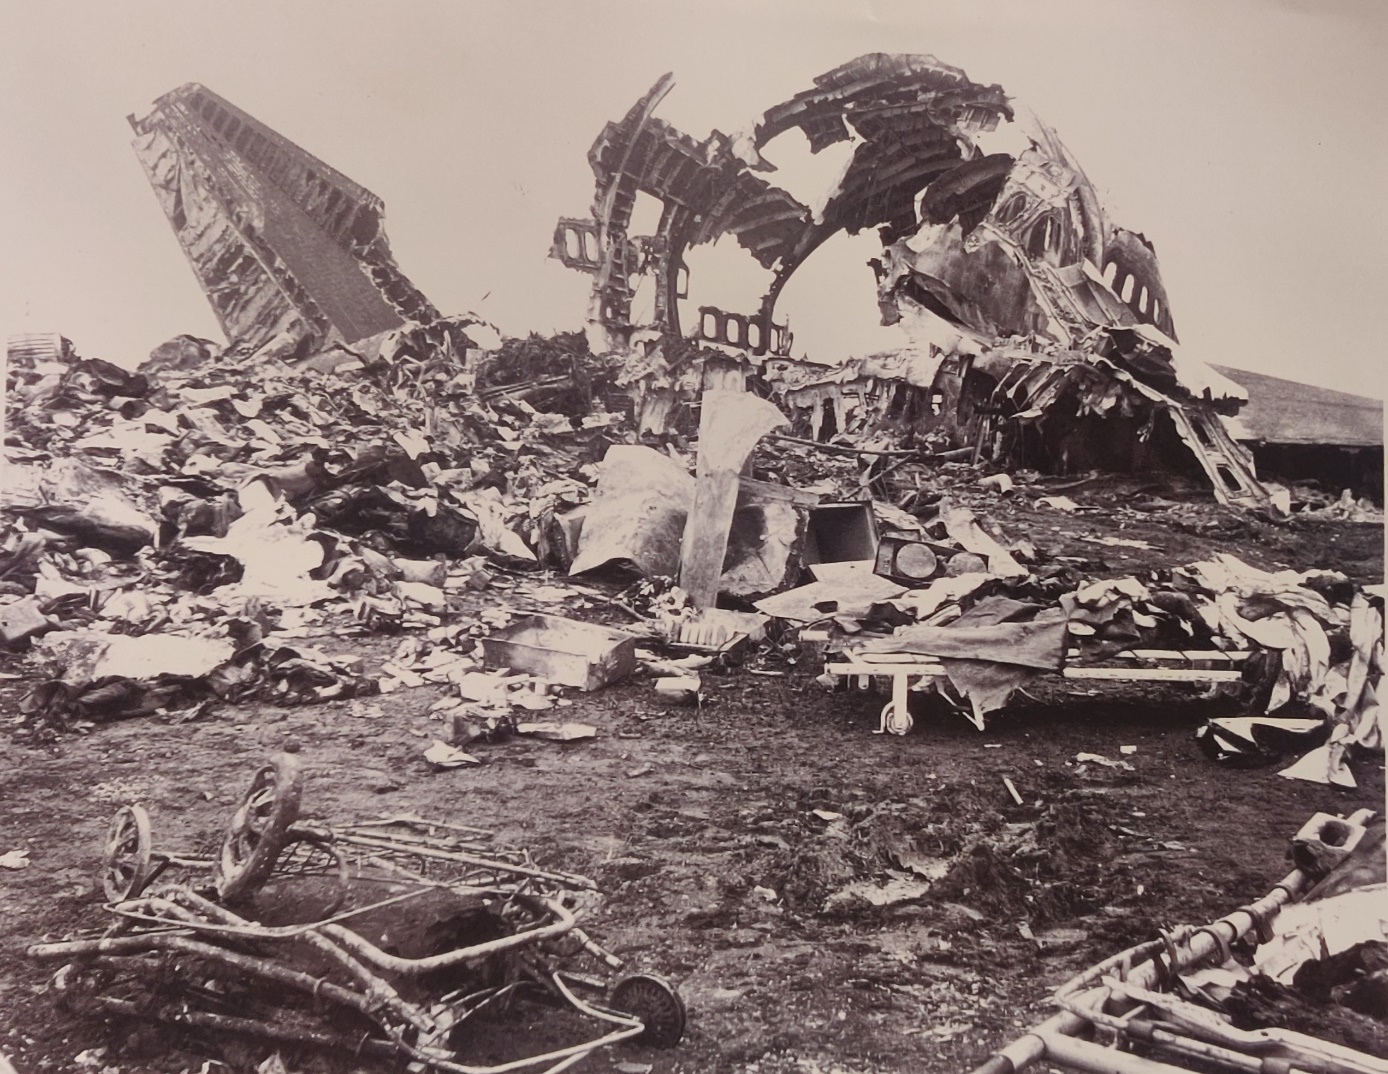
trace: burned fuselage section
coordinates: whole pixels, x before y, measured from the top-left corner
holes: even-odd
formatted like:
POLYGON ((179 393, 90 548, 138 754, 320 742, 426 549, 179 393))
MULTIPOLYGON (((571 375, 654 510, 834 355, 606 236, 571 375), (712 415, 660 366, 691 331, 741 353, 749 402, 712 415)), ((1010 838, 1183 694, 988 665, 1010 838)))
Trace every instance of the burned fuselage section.
POLYGON ((1010 115, 1000 87, 977 87, 959 71, 928 58, 873 55, 820 77, 816 88, 768 111, 751 133, 730 136, 714 131, 701 143, 654 117, 654 110, 673 84, 668 74, 617 123, 608 123, 589 155, 597 181, 592 219, 562 219, 557 228, 552 256, 594 276, 588 323, 593 349, 624 352, 636 363, 631 383, 646 426, 657 425, 691 364, 698 363, 692 386, 728 384, 728 363, 741 369, 790 354, 791 334, 774 313, 781 291, 795 270, 834 233, 882 225, 904 236, 915 221, 915 193, 963 158, 960 134, 1010 115), (686 250, 730 234, 773 277, 757 308, 737 311, 701 306, 694 324, 682 325, 678 301, 690 294, 686 250), (795 127, 803 131, 814 151, 853 138, 858 144, 838 190, 818 212, 757 174, 775 170, 759 151, 773 139, 795 127), (660 201, 659 225, 654 235, 632 236, 628 231, 638 193, 660 201), (644 285, 652 300, 634 317, 633 300, 644 285))
POLYGON ((241 350, 301 354, 334 343, 350 344, 397 328, 408 321, 433 322, 439 314, 395 265, 383 228, 384 203, 376 196, 206 88, 191 82, 159 98, 148 115, 129 120, 136 135, 132 145, 230 343, 241 350))
MULTIPOLYGON (((1151 242, 1110 222, 1089 179, 1053 131, 1035 119, 1018 120, 1000 86, 975 84, 963 71, 929 57, 870 54, 827 72, 808 90, 768 110, 750 132, 695 140, 656 118, 653 111, 672 86, 668 74, 618 122, 606 125, 589 156, 597 180, 592 219, 561 219, 551 255, 594 277, 587 323, 593 350, 621 354, 627 361, 627 381, 647 428, 663 427, 679 395, 769 372, 774 388, 793 363, 789 330, 777 317, 777 302, 791 275, 834 234, 876 228, 884 248, 871 263, 883 323, 902 326, 911 385, 955 436, 1024 455, 1014 461, 1049 466, 1086 455, 1074 432, 1122 416, 1122 435, 1139 435, 1141 445, 1166 445, 1209 478, 1222 501, 1262 502, 1248 455, 1224 433, 1216 414, 1234 412, 1246 397, 1237 385, 1180 352, 1170 305, 1151 242), (681 323, 680 300, 689 297, 688 250, 730 234, 772 277, 756 308, 736 312, 701 306, 695 324, 681 323), (853 146, 847 165, 817 211, 759 175, 775 169, 761 153, 773 138, 799 129, 813 154, 843 142, 853 146), (655 234, 629 233, 638 195, 654 196, 662 207, 655 234), (942 414, 941 398, 967 404, 967 414, 942 414), (942 371, 947 383, 922 388, 942 371)), ((828 398, 846 378, 803 374, 792 375, 798 400, 828 398)))

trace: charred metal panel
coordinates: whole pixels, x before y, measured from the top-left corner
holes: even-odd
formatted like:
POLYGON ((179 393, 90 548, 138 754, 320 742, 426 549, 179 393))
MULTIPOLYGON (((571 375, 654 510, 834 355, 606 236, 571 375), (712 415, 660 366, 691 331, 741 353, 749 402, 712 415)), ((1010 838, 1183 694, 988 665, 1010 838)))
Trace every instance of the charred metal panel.
POLYGON ((1214 406, 1207 401, 1168 395, 1111 361, 1081 350, 1050 355, 1016 354, 994 357, 990 371, 1000 373, 985 411, 991 430, 1000 434, 1002 454, 1014 465, 1031 465, 1063 473, 1098 468, 1117 471, 1172 469, 1203 473, 1219 502, 1253 506, 1267 502, 1267 492, 1256 480, 1252 456, 1226 433, 1214 406))
POLYGON ((797 127, 806 135, 812 152, 852 138, 857 144, 847 170, 822 211, 822 220, 803 231, 793 252, 784 259, 764 305, 770 310, 792 273, 825 241, 840 230, 855 233, 869 227, 882 227, 884 242, 910 235, 918 224, 916 200, 934 181, 977 155, 972 137, 1013 116, 1001 87, 976 85, 961 69, 942 64, 929 56, 896 56, 878 53, 861 57, 814 79, 816 87, 766 111, 752 138, 758 150, 782 133, 797 127))
POLYGON ((880 296, 892 316, 896 298, 908 298, 949 321, 997 337, 1043 333, 1048 317, 1038 302, 1031 279, 1008 250, 993 242, 969 251, 957 226, 942 226, 918 252, 902 241, 884 250, 879 285, 880 296))
POLYGON ((983 156, 960 164, 936 180, 925 192, 920 204, 921 224, 946 224, 957 218, 963 235, 967 236, 985 217, 1005 185, 1015 159, 1008 154, 998 153, 983 156))
POLYGON ((252 351, 278 338, 321 345, 334 339, 349 343, 398 327, 406 320, 433 321, 439 314, 395 265, 382 225, 384 206, 378 197, 204 87, 191 82, 159 98, 146 116, 129 120, 135 132, 134 150, 231 344, 252 351))

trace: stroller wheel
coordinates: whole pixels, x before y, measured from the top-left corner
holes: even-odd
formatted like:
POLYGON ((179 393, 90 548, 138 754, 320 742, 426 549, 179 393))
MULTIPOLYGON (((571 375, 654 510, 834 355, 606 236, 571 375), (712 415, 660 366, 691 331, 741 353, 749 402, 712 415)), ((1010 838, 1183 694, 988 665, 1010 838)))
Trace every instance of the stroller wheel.
POLYGON ((258 771, 227 831, 219 857, 216 881, 218 894, 224 901, 240 899, 255 891, 269 876, 289 838, 289 829, 298 818, 302 779, 299 763, 292 755, 281 753, 258 771))
POLYGON ((639 974, 622 979, 614 986, 609 998, 610 1007, 640 1019, 645 1025, 644 1031, 634 1039, 637 1043, 664 1049, 672 1048, 681 1040, 686 1024, 685 1005, 673 986, 661 978, 653 975, 639 974))
POLYGON ((114 903, 137 897, 151 877, 151 824, 147 813, 140 805, 127 805, 116 812, 109 827, 103 853, 102 886, 107 899, 114 903))

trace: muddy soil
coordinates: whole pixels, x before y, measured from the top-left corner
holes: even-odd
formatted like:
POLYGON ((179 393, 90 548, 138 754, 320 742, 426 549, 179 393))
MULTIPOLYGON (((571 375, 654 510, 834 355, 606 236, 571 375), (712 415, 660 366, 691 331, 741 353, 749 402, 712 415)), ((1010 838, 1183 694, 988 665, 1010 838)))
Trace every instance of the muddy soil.
MULTIPOLYGON (((585 927, 635 968, 675 981, 690 1011, 686 1039, 671 1052, 622 1047, 591 1056, 580 1069, 611 1070, 635 1062, 665 1072, 937 1072, 966 1070, 1048 1013, 1048 991, 1076 971, 1173 923, 1205 923, 1264 893, 1287 872, 1286 841, 1312 813, 1383 805, 1382 758, 1356 762, 1356 792, 1281 779, 1274 768, 1232 771, 1202 756, 1192 732, 1208 716, 1237 712, 1236 702, 1188 687, 1161 692, 1042 689, 1020 699, 980 734, 960 717, 916 699, 916 728, 904 738, 872 734, 884 697, 817 687, 809 662, 764 653, 733 673, 709 678, 702 708, 667 707, 641 679, 577 698, 561 717, 596 724, 598 739, 567 744, 518 740, 475 748, 483 767, 434 772, 420 754, 445 728, 426 711, 445 691, 432 685, 375 698, 298 707, 224 706, 191 723, 146 717, 48 737, 18 728, 0 743, 0 852, 27 846, 32 866, 0 873, 0 1048, 21 1072, 85 1070, 138 1074, 252 1069, 274 1049, 258 1042, 189 1034, 71 1012, 50 987, 53 968, 25 958, 26 945, 102 924, 96 872, 104 827, 118 805, 139 800, 152 814, 156 848, 210 850, 256 768, 273 750, 296 750, 307 768, 304 812, 337 821, 409 812, 494 829, 502 840, 529 846, 542 863, 594 876, 607 896, 585 927), (876 906, 855 894, 865 882, 914 881, 932 877, 928 890, 896 905, 876 906), (1129 762, 1131 771, 1075 761, 1081 751, 1129 762), (1024 800, 1016 805, 1002 780, 1010 777, 1024 800)), ((977 505, 1011 537, 1028 536, 1046 556, 1068 556, 1099 577, 1231 551, 1260 567, 1340 567, 1361 583, 1382 580, 1382 528, 1345 523, 1272 524, 1213 508, 1138 511, 1128 499, 1068 518, 1016 496, 977 505), (1080 535, 1121 536, 1154 548, 1083 542, 1080 535)), ((393 639, 338 637, 329 625, 314 642, 333 652, 359 651, 372 671, 393 649, 393 639)), ((9 715, 31 682, 27 663, 0 655, 0 710, 9 715)), ((367 1070, 356 1059, 284 1050, 290 1071, 367 1070)), ((509 600, 504 587, 478 595, 478 605, 509 600)))

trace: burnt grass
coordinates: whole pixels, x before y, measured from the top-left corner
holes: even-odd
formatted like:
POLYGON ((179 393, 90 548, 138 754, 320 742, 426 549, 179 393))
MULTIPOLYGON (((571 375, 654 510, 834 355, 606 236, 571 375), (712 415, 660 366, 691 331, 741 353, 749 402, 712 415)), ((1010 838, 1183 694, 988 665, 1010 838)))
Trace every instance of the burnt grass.
MULTIPOLYGON (((807 661, 764 654, 735 672, 706 676, 707 705, 668 707, 642 678, 575 699, 558 717, 594 723, 598 739, 561 745, 520 739, 475 748, 484 766, 436 773, 420 754, 446 728, 427 708, 446 691, 433 685, 372 699, 380 715, 347 701, 292 707, 219 705, 187 723, 156 715, 47 735, 15 722, 0 742, 0 852, 27 846, 31 866, 0 873, 0 1048, 21 1072, 113 1069, 122 1074, 255 1069, 276 1047, 258 1040, 181 1032, 91 1012, 53 989, 53 967, 25 957, 26 946, 104 924, 96 880, 103 830, 118 805, 138 799, 152 814, 155 846, 186 850, 213 847, 255 768, 274 749, 295 748, 307 768, 304 813, 331 821, 406 812, 495 829, 503 841, 529 846, 541 863, 594 876, 605 894, 584 927, 633 969, 660 973, 677 984, 690 1010, 686 1039, 671 1052, 625 1047, 591 1057, 581 1069, 611 1070, 620 1062, 652 1063, 654 1072, 937 1072, 967 1070, 1049 1013, 1048 993, 1074 972, 1177 923, 1203 924, 1268 891, 1289 869, 1287 841, 1312 813, 1382 807, 1382 758, 1357 758, 1355 792, 1279 778, 1276 767, 1231 771, 1205 758, 1192 735, 1204 718, 1239 712, 1237 700, 1192 689, 1032 689, 980 731, 927 699, 914 699, 915 730, 903 737, 873 735, 882 695, 822 689, 807 661), (902 895, 882 906, 850 893, 893 883, 902 895), (1083 751, 1131 763, 1131 772, 1075 761, 1083 751), (1024 801, 1017 806, 1002 779, 1010 777, 1024 801)), ((1241 518, 1235 535, 1212 507, 1171 512, 1186 528, 1165 526, 1161 512, 1062 519, 1015 499, 974 507, 1009 533, 1113 575, 1181 563, 1224 549, 1262 567, 1341 567, 1362 583, 1382 579, 1382 528, 1342 523, 1291 526, 1241 518), (1098 547, 1077 538, 1086 531, 1145 538, 1156 550, 1098 547)), ((309 643, 362 655, 370 673, 392 654, 395 638, 342 638, 331 622, 309 643)), ((280 1047, 289 1071, 385 1070, 349 1056, 280 1047)), ((1 656, 0 702, 9 715, 34 681, 17 653, 1 656)), ((476 595, 477 607, 508 600, 504 588, 476 595)))

